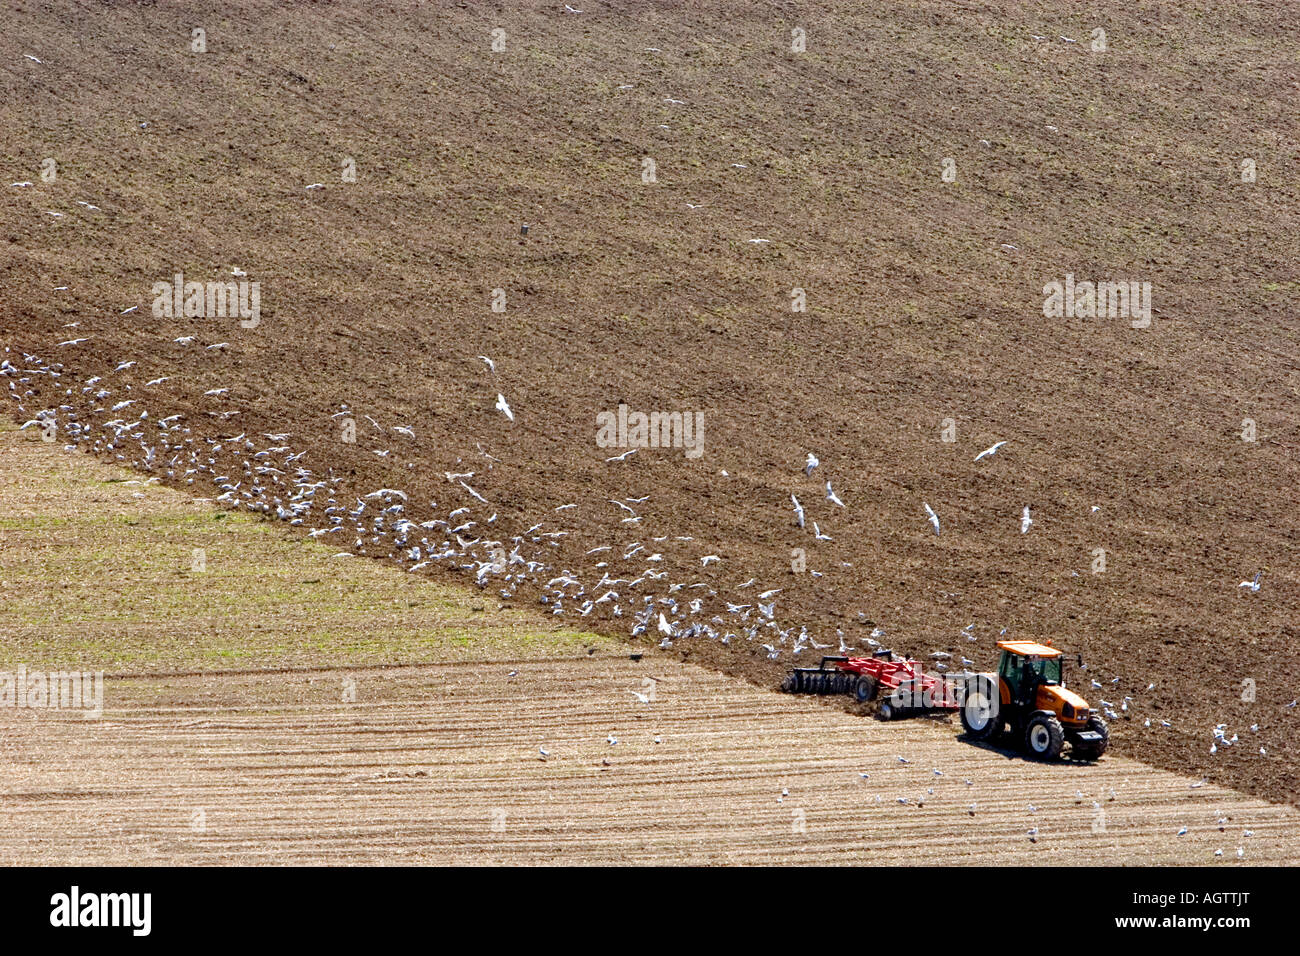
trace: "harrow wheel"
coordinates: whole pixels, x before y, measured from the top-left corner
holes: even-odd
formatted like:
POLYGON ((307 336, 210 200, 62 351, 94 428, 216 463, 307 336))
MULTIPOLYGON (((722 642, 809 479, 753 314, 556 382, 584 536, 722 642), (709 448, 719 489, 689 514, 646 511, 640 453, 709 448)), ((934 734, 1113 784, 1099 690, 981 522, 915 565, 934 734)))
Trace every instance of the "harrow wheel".
POLYGON ((860 675, 856 681, 853 689, 856 700, 860 703, 865 703, 875 698, 878 688, 876 680, 869 675, 860 675))

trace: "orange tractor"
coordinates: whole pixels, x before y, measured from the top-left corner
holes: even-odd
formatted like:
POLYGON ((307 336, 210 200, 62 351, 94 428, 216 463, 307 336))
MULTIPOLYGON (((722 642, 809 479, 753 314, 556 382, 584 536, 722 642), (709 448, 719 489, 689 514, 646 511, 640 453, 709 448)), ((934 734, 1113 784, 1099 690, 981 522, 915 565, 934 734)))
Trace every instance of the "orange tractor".
POLYGON ((1029 641, 1004 641, 997 644, 1001 652, 997 674, 965 674, 965 689, 961 715, 962 724, 969 737, 978 741, 991 741, 1007 727, 1029 756, 1042 761, 1057 760, 1061 755, 1065 744, 1070 743, 1072 758, 1094 762, 1107 750, 1109 731, 1104 720, 1077 694, 1065 688, 1063 680, 1063 653, 1050 645, 1029 641))

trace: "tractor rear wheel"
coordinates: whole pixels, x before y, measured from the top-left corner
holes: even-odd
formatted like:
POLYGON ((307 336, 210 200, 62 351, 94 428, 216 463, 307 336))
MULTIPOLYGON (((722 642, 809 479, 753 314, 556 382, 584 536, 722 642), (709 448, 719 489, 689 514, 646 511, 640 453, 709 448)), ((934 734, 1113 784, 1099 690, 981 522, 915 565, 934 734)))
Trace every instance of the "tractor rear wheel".
POLYGON ((1025 732, 1025 750, 1034 759, 1046 762, 1058 759, 1064 746, 1064 730, 1058 719, 1052 714, 1037 714, 1030 719, 1025 732))
POLYGON ((1100 734, 1101 740, 1096 743, 1079 744, 1072 748, 1072 754, 1077 760, 1094 761, 1100 758, 1107 751, 1109 738, 1108 727, 1102 718, 1094 716, 1087 721, 1086 729, 1100 734))
POLYGON ((1001 725, 999 690, 995 682, 982 675, 976 677, 967 684, 961 715, 961 720, 964 730, 972 740, 985 741, 995 736, 1001 725))
POLYGON ((865 703, 875 698, 878 689, 876 680, 869 675, 860 675, 854 685, 854 696, 859 703, 865 703))

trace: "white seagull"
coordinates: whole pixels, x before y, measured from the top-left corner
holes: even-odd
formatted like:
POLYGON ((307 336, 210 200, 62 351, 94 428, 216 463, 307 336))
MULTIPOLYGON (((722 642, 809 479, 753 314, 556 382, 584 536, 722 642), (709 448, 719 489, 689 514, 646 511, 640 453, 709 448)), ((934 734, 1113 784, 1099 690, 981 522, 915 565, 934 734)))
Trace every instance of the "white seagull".
POLYGON ((1259 591, 1262 572, 1258 572, 1252 581, 1244 581, 1240 582, 1239 587, 1245 588, 1249 589, 1252 593, 1259 591))
POLYGON ((999 441, 990 447, 982 451, 975 457, 974 461, 977 462, 986 457, 989 457, 995 455, 999 449, 1007 443, 1004 439, 1003 441, 999 441))
POLYGON ((1033 522, 1030 513, 1030 508, 1025 506, 1022 513, 1020 529, 1022 534, 1027 533, 1033 522))
POLYGON ((797 526, 801 528, 805 527, 805 518, 803 506, 798 502, 797 498, 792 493, 791 497, 794 507, 797 526))
POLYGON ((504 396, 498 392, 497 400, 495 408, 502 412, 510 421, 514 422, 514 415, 504 396))
POLYGON ((923 506, 928 516, 929 523, 933 526, 935 535, 940 534, 940 522, 936 514, 930 506, 925 502, 923 502, 923 506))
POLYGON ((808 452, 804 471, 810 477, 812 472, 820 463, 819 459, 812 452, 808 452))
POLYGON ((828 480, 826 483, 826 500, 837 506, 842 508, 846 507, 840 498, 832 490, 831 482, 828 480))

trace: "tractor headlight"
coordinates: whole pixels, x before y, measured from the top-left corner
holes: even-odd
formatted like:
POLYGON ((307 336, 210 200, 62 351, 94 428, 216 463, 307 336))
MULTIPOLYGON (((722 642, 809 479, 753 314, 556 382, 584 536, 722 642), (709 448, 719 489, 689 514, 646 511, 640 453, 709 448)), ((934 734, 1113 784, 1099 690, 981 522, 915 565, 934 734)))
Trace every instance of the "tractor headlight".
POLYGON ((1063 706, 1063 716, 1066 718, 1074 718, 1075 714, 1072 704, 1066 702, 1063 706))

